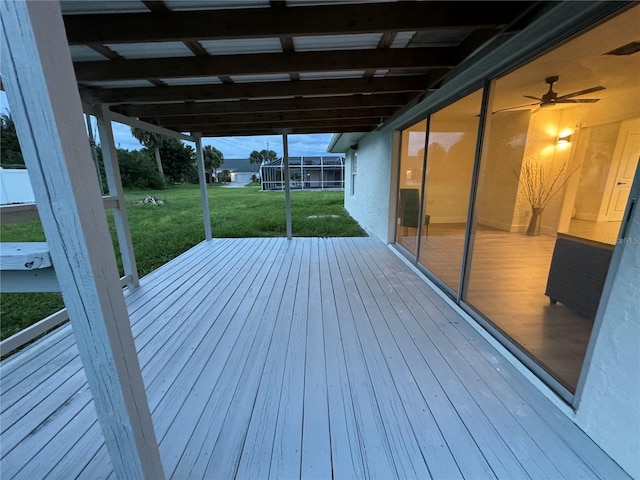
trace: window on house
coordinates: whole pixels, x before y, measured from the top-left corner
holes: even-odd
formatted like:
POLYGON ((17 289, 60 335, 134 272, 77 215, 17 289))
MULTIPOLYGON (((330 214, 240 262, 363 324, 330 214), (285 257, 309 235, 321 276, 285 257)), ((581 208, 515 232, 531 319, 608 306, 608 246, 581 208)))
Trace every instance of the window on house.
POLYGON ((350 192, 351 196, 355 196, 356 194, 356 188, 357 166, 357 152, 352 153, 351 166, 351 185, 350 192))

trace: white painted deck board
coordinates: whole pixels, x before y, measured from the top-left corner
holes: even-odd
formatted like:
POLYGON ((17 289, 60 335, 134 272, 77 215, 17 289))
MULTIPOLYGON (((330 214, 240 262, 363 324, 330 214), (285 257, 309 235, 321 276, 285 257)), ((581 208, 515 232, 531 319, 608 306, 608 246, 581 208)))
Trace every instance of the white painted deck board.
MULTIPOLYGON (((168 478, 384 478, 533 478, 628 478, 601 450, 506 361, 386 246, 372 238, 334 239, 218 239, 200 244, 141 280, 141 288, 125 292, 163 463, 168 478)), ((3 479, 115 478, 68 324, 2 362, 0 459, 3 479)))

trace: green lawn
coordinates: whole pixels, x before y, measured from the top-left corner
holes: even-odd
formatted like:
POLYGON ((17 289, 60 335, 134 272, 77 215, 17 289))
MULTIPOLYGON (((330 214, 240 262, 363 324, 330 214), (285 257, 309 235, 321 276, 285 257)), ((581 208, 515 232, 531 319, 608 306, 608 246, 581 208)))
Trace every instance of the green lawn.
MULTIPOLYGON (((143 276, 205 239, 199 187, 195 185, 179 185, 163 191, 126 191, 127 210, 139 274, 143 276), (135 202, 150 194, 164 201, 163 205, 158 206, 139 204, 135 202)), ((240 188, 229 188, 213 184, 208 191, 213 237, 269 237, 286 235, 284 192, 261 192, 258 184, 240 188)), ((295 191, 291 193, 292 205, 292 223, 294 236, 333 237, 344 236, 362 236, 366 235, 359 226, 346 212, 343 207, 344 192, 338 191, 295 191)), ((0 334, 3 339, 64 307, 60 294, 47 293, 11 294, 2 293, 0 297, 0 334)), ((0 226, 1 241, 45 241, 39 220, 0 226)), ((113 231, 113 219, 109 211, 108 218, 113 231)))

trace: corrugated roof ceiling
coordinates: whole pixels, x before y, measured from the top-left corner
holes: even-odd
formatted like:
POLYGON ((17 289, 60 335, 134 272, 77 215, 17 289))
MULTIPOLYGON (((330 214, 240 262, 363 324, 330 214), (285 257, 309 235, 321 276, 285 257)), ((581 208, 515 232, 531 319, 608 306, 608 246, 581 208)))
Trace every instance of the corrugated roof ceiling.
POLYGON ((510 1, 500 2, 429 2, 260 0, 62 1, 61 5, 81 96, 90 104, 107 104, 116 111, 182 131, 198 131, 211 136, 253 134, 370 131, 396 112, 428 95, 452 74, 458 64, 480 48, 489 49, 504 35, 527 24, 545 6, 545 2, 510 1))

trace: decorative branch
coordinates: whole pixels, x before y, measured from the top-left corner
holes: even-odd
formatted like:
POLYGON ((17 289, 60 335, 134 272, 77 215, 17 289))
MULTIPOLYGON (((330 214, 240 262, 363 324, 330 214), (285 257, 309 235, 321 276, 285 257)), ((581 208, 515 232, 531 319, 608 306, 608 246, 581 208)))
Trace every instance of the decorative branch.
POLYGON ((571 172, 567 173, 567 163, 565 162, 549 177, 541 160, 525 162, 520 173, 514 172, 515 175, 522 187, 525 195, 532 208, 545 208, 549 201, 562 189, 569 179, 578 169, 580 165, 575 168, 571 172))

